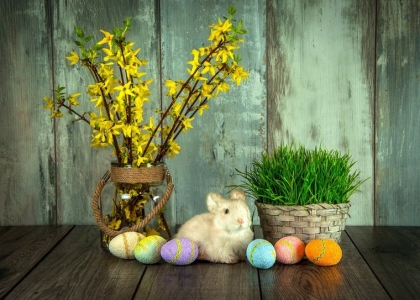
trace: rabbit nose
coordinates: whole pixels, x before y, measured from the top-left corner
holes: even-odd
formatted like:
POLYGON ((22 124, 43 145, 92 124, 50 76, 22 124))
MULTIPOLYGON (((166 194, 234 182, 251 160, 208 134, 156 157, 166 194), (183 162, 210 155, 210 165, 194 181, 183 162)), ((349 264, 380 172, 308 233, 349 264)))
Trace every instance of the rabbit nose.
POLYGON ((244 219, 240 219, 239 218, 238 223, 242 225, 244 223, 244 219))

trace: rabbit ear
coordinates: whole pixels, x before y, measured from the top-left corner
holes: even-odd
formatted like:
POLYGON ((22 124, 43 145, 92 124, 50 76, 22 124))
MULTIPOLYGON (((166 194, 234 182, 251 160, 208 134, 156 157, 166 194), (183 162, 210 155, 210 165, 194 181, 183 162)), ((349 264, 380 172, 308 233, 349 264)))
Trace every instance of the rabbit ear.
POLYGON ((245 200, 245 194, 243 190, 239 188, 235 188, 237 189, 233 189, 230 194, 230 199, 236 199, 245 200))
POLYGON ((206 200, 207 207, 209 211, 213 213, 216 212, 223 199, 221 196, 221 195, 214 193, 209 193, 206 200))

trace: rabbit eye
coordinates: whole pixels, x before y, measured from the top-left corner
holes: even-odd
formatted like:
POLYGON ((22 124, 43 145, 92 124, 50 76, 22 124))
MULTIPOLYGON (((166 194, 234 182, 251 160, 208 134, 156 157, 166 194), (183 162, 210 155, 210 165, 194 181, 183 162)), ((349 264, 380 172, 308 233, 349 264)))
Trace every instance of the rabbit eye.
POLYGON ((225 209, 225 214, 228 214, 229 213, 229 209, 225 209))

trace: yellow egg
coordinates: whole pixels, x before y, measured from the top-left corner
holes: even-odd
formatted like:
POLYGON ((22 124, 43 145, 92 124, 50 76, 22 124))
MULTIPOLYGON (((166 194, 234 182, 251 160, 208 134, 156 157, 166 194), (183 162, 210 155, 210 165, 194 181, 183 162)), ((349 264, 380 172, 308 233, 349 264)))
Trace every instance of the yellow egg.
POLYGON ((134 250, 139 241, 145 237, 143 235, 137 232, 126 232, 121 234, 120 234, 113 238, 110 242, 108 247, 110 252, 115 256, 124 259, 133 259, 135 258, 134 254, 134 250))

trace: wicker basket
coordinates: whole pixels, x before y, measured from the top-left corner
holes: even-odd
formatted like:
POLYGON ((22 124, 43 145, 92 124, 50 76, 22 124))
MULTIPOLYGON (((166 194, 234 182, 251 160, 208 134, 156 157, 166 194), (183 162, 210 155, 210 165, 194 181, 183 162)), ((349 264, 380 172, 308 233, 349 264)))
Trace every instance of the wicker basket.
POLYGON ((335 204, 314 204, 303 206, 278 206, 260 203, 256 201, 255 204, 257 207, 264 238, 274 244, 281 238, 285 236, 295 236, 300 238, 305 244, 311 240, 319 238, 331 239, 339 243, 341 240, 341 233, 345 228, 345 223, 346 219, 349 215, 348 213, 351 203, 335 204))

